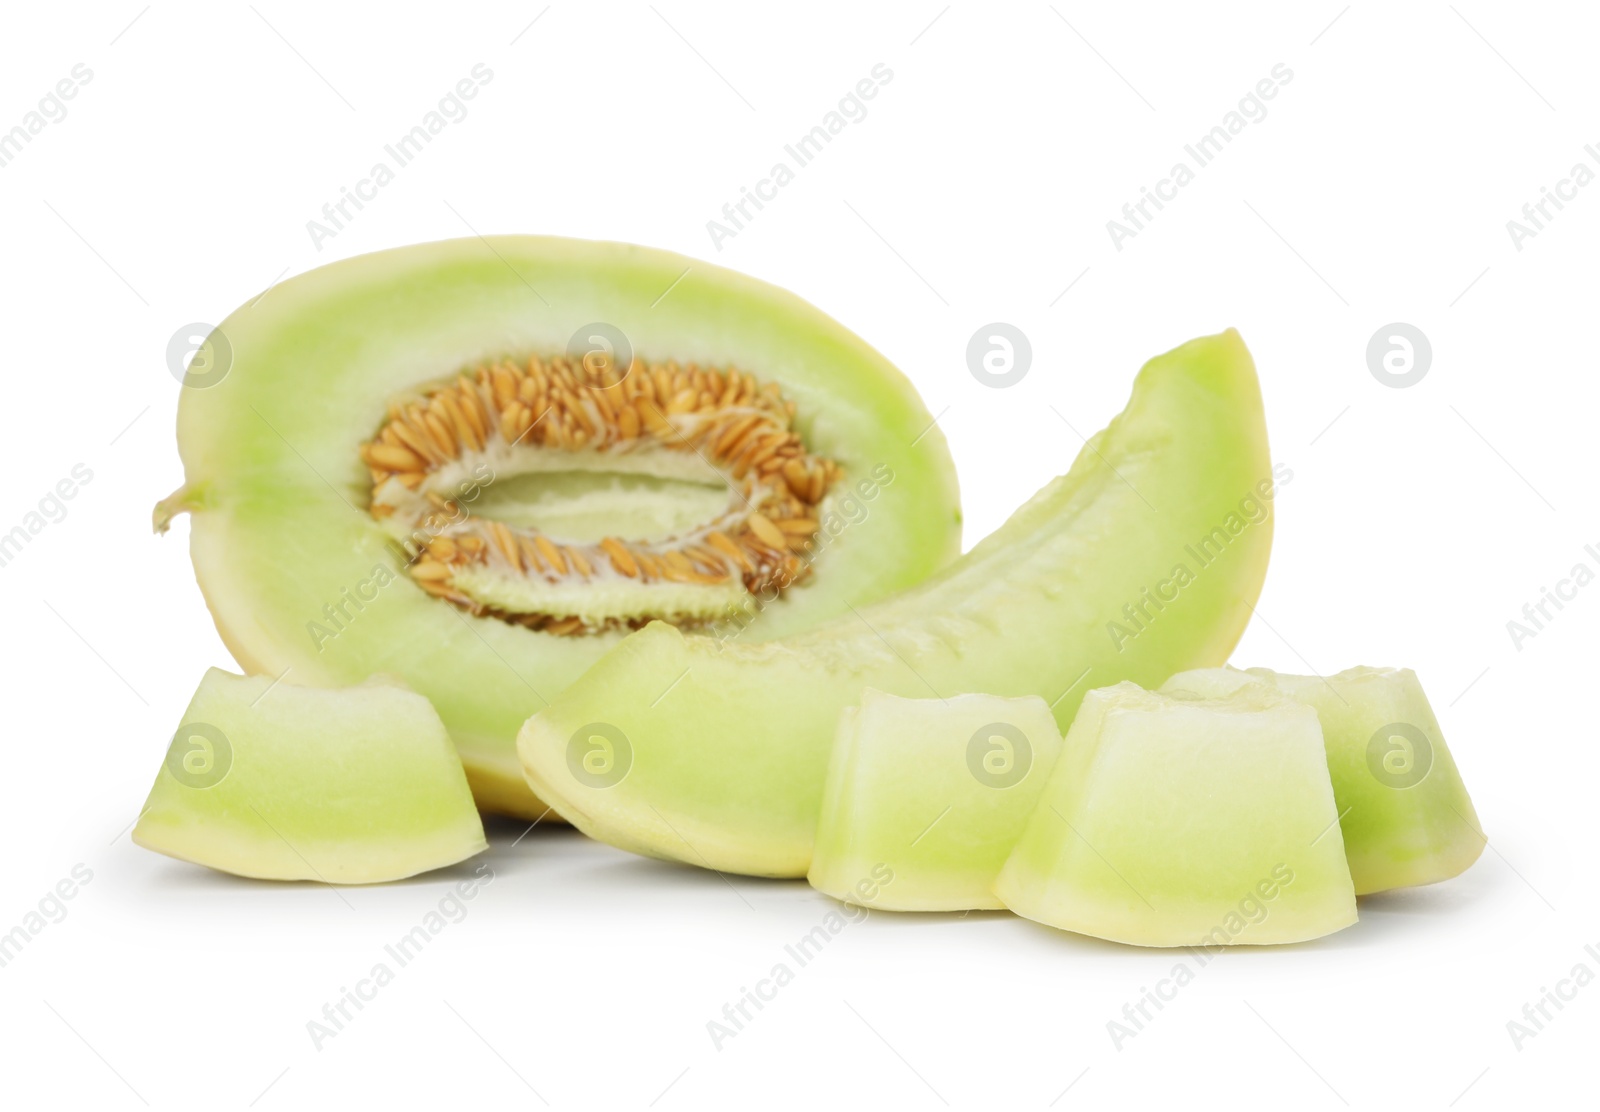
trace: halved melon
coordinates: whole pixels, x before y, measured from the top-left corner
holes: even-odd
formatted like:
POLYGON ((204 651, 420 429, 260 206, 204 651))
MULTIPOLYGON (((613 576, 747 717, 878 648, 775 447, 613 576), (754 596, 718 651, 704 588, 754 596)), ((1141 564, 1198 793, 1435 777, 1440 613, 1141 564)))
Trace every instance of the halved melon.
POLYGON ((626 245, 506 235, 407 247, 334 263, 279 284, 230 315, 209 341, 211 369, 184 390, 178 416, 185 486, 157 508, 157 527, 188 510, 195 571, 223 639, 245 669, 308 684, 345 685, 382 671, 400 676, 433 701, 457 743, 480 806, 537 817, 546 810, 530 793, 513 749, 517 728, 635 626, 664 617, 711 638, 762 639, 796 631, 920 580, 960 551, 956 482, 943 437, 908 381, 864 341, 799 298, 748 277, 678 255, 626 245))
POLYGON ((241 677, 213 668, 206 673, 177 730, 132 835, 136 843, 166 855, 246 877, 351 884, 390 881, 456 863, 487 848, 483 829, 462 769, 445 727, 426 699, 392 680, 378 679, 347 689, 307 688, 265 677, 241 677))
POLYGON ((1316 714, 1310 707, 1255 687, 1218 700, 1162 695, 1123 683, 1088 693, 1066 736, 1063 752, 1037 809, 994 885, 996 894, 1013 912, 1053 926, 1118 942, 1160 947, 1287 943, 1320 937, 1356 922, 1357 914, 1316 714))
POLYGON ((1475 809, 1417 676, 1409 669, 1356 667, 1328 677, 1290 675, 1259 668, 1244 671, 1228 668, 1189 671, 1170 678, 1161 690, 1217 696, 1259 683, 1313 707, 1319 715, 1350 868, 1357 895, 1433 883, 1459 875, 1478 859, 1486 843, 1475 809))
POLYGON ((1273 477, 1254 366, 1240 337, 1233 331, 1187 343, 1143 367, 1126 410, 1084 447, 1068 474, 1055 480, 956 564, 904 593, 802 634, 760 644, 689 637, 666 624, 653 624, 627 638, 524 727, 518 745, 533 790, 586 833, 624 848, 734 872, 799 877, 809 869, 828 759, 840 713, 870 687, 901 696, 946 698, 967 691, 1045 698, 1061 724, 1069 722, 1085 689, 1131 678, 1152 687, 1183 668, 1222 663, 1244 628, 1264 576, 1270 547, 1273 477), (570 753, 582 749, 595 722, 628 739, 632 762, 625 775, 598 784, 574 774, 570 753))
POLYGON ((868 689, 859 706, 843 712, 829 768, 808 880, 818 890, 851 903, 890 910, 944 911, 1003 907, 991 890, 999 870, 1031 814, 1062 746, 1060 731, 1046 703, 1038 697, 1007 698, 965 693, 944 699, 905 699, 868 689))

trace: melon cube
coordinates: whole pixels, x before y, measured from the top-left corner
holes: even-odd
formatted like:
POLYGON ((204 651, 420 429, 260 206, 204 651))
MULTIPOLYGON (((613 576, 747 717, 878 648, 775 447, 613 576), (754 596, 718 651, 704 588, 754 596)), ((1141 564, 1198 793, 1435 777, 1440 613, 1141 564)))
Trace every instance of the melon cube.
POLYGON ((1282 674, 1259 668, 1242 671, 1230 668, 1194 670, 1176 675, 1161 688, 1165 692, 1187 691, 1202 695, 1226 694, 1248 684, 1262 684, 1316 709, 1321 723, 1329 768, 1356 893, 1365 894, 1441 881, 1458 875, 1476 861, 1486 844, 1473 804, 1415 672, 1408 669, 1358 667, 1327 677, 1282 674))
POLYGON ((192 699, 132 834, 136 843, 166 855, 247 877, 353 884, 393 880, 456 863, 486 848, 484 833, 457 752, 429 700, 394 681, 376 680, 346 689, 318 689, 210 669, 192 699))
POLYGON ((1083 934, 1140 946, 1173 946, 1290 943, 1325 935, 1356 922, 1356 909, 1316 714, 1306 705, 1254 688, 1218 700, 1162 695, 1127 682, 1088 693, 1065 739, 1063 751, 1038 807, 999 876, 995 891, 1007 907, 1028 918, 1083 934))
POLYGON ((993 882, 1034 807, 1059 752, 1062 737, 1047 704, 1038 697, 1008 698, 970 693, 943 699, 907 699, 868 689, 859 707, 843 711, 831 759, 808 880, 820 890, 853 904, 893 910, 944 911, 1002 907, 992 891, 993 882))

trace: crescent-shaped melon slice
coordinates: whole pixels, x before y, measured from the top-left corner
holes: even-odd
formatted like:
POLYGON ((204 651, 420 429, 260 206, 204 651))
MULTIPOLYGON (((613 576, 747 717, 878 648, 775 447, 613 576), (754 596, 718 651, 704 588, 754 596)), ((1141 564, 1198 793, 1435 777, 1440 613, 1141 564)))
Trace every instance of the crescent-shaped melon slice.
POLYGON ((523 727, 518 746, 532 789, 584 832, 623 848, 732 872, 795 877, 807 873, 836 724, 868 687, 905 697, 946 699, 962 693, 1042 697, 1065 728, 1086 690, 1128 679, 1152 688, 1180 670, 1223 663, 1245 626, 1262 583, 1270 550, 1274 481, 1254 364, 1238 334, 1231 331, 1186 343, 1143 367, 1126 410, 1086 444, 1068 473, 1052 482, 961 560, 919 585, 875 605, 855 604, 845 617, 788 638, 762 643, 689 637, 666 624, 653 624, 627 638, 523 727))

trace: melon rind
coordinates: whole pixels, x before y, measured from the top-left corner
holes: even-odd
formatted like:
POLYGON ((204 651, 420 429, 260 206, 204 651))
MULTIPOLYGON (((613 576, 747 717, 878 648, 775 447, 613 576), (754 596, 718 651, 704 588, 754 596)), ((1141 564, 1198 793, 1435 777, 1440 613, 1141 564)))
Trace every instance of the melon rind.
POLYGON ((906 699, 868 690, 860 706, 843 712, 829 769, 808 880, 815 888, 847 902, 879 909, 907 911, 947 911, 1002 908, 992 891, 993 881, 1032 812, 1061 748, 1061 733, 1045 701, 1036 697, 1010 699, 966 693, 943 699, 906 699))
POLYGON ((1244 671, 1228 668, 1186 672, 1170 678, 1161 690, 1219 694, 1258 682, 1313 707, 1319 715, 1349 863, 1357 895, 1439 882, 1460 875, 1478 859, 1486 843, 1474 806, 1430 704, 1415 673, 1409 669, 1357 667, 1326 677, 1284 674, 1257 667, 1244 671), (1368 754, 1376 732, 1397 723, 1417 728, 1429 741, 1428 765, 1417 782, 1384 771, 1381 758, 1368 754))
POLYGON ((1254 688, 1220 699, 1164 696, 1124 683, 1087 694, 1042 799, 994 886, 1002 902, 1020 915, 1055 927, 1112 941, 1156 947, 1282 944, 1314 939, 1353 924, 1358 918, 1316 714, 1309 706, 1254 688))
POLYGON ((564 353, 576 331, 597 321, 617 325, 641 358, 737 367, 781 388, 798 406, 797 426, 812 451, 840 462, 845 474, 822 504, 823 519, 844 523, 816 561, 814 576, 762 610, 740 637, 751 641, 792 632, 923 579, 960 552, 957 482, 944 438, 909 381, 866 342, 800 298, 773 286, 695 259, 623 244, 528 236, 489 236, 412 246, 343 260, 286 280, 232 313, 218 328, 231 350, 231 367, 215 385, 182 391, 177 426, 186 484, 158 513, 189 510, 195 572, 222 639, 245 670, 307 684, 342 687, 378 673, 396 674, 433 702, 456 743, 481 807, 535 818, 549 812, 528 790, 513 745, 520 724, 620 640, 618 633, 565 638, 466 614, 425 594, 398 566, 386 533, 366 511, 371 480, 358 449, 377 430, 394 396, 502 357, 564 353), (350 617, 331 639, 310 631, 331 604, 350 617))
POLYGON ((339 690, 302 687, 266 677, 242 677, 211 668, 194 695, 133 831, 134 842, 166 855, 246 877, 362 884, 394 880, 457 863, 487 848, 484 831, 460 763, 443 723, 425 698, 394 681, 380 680, 339 690), (184 753, 199 757, 191 775, 181 762, 184 753))
POLYGON ((1254 364, 1236 331, 1187 343, 1145 364, 1126 409, 1080 451, 1069 473, 1053 481, 962 559, 915 588, 793 637, 757 644, 691 638, 659 622, 631 635, 524 726, 518 743, 534 792, 589 835, 626 849, 727 871, 799 877, 807 873, 838 716, 870 687, 912 699, 981 691, 1005 697, 1039 696, 1051 705, 1059 726, 1070 723, 1083 691, 1129 678, 1152 688, 1177 671, 1225 662, 1250 616, 1269 561, 1273 475, 1254 364), (574 777, 568 758, 577 733, 594 722, 606 722, 629 740, 632 759, 625 776, 597 784, 574 777), (1135 629, 1126 613, 1182 566, 1189 580, 1135 629), (1202 565, 1190 551, 1209 536, 1216 552, 1202 565))

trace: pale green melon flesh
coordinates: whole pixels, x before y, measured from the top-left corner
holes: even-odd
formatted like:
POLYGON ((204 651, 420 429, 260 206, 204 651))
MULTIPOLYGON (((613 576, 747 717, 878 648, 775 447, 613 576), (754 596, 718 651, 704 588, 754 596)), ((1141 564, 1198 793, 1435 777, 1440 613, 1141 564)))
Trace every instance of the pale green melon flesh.
POLYGON ((946 699, 905 699, 868 690, 859 706, 843 713, 830 764, 808 881, 816 888, 841 900, 885 910, 946 911, 1002 907, 991 889, 996 876, 1031 813, 1061 748, 1060 731, 1045 701, 1036 697, 1008 699, 978 694, 959 694, 946 699))
POLYGON ((828 760, 840 712, 872 687, 904 697, 944 697, 966 691, 1045 698, 1060 723, 1069 723, 1084 690, 1127 678, 1154 686, 1176 671, 1225 661, 1251 613, 1270 552, 1272 474, 1255 370, 1241 339, 1232 331, 1184 345, 1143 367, 1126 410, 1084 448, 1068 474, 1050 483, 1000 529, 950 568, 899 595, 797 636, 760 644, 689 637, 658 623, 630 636, 523 728, 518 746, 533 790, 588 834, 624 848, 733 872, 799 877, 808 871, 828 760), (575 733, 595 722, 610 723, 631 742, 631 765, 621 780, 593 784, 573 776, 567 755, 575 733), (1157 605, 1144 599, 1164 582, 1170 599, 1157 605), (1177 568, 1186 569, 1187 585, 1173 585, 1177 568))
MULTIPOLYGON (((617 633, 568 638, 470 616, 424 593, 398 566, 385 532, 366 511, 371 479, 358 450, 382 422, 391 397, 498 358, 565 353, 575 332, 596 320, 621 327, 639 358, 738 368, 780 388, 798 407, 797 428, 813 452, 839 462, 845 471, 821 508, 828 540, 808 579, 758 611, 744 638, 781 636, 920 580, 960 551, 956 482, 943 437, 907 379, 866 343, 799 297, 696 259, 626 245, 524 236, 446 241, 356 257, 284 281, 220 324, 232 350, 232 368, 215 386, 183 390, 178 423, 186 486, 157 515, 192 510, 191 549, 199 582, 225 643, 246 670, 329 687, 355 683, 374 673, 396 673, 433 702, 456 742, 481 806, 535 817, 547 811, 528 790, 513 747, 519 725, 621 639, 617 633)), ((682 490, 638 519, 641 534, 672 524, 699 494, 682 490)), ((601 513, 591 496, 567 520, 601 513)))
POLYGON ((1161 690, 1209 695, 1237 690, 1241 685, 1261 683, 1315 708, 1319 716, 1347 854, 1358 895, 1438 882, 1459 875, 1478 859, 1486 843, 1475 809, 1420 682, 1410 669, 1358 667, 1327 677, 1288 675, 1257 668, 1242 672, 1231 668, 1191 671, 1172 677, 1161 690), (1398 740, 1380 739, 1381 755, 1368 753, 1376 733, 1397 723, 1414 727, 1429 741, 1424 754, 1412 739, 1388 731, 1398 740))
POLYGON ((1270 693, 1249 691, 1214 700, 1162 696, 1125 683, 1090 692, 1066 736, 1062 754, 1041 801, 995 884, 995 893, 1014 912, 1049 925, 1105 939, 1144 946, 1175 946, 1291 943, 1325 935, 1356 922, 1356 909, 1316 715, 1309 707, 1270 693))
MULTIPOLYGON (((593 543, 618 532, 619 522, 630 521, 638 539, 657 540, 681 534, 721 513, 729 499, 729 491, 723 483, 632 474, 615 467, 627 456, 612 460, 596 460, 590 465, 496 479, 473 506, 474 513, 516 526, 525 526, 575 542, 593 543)), ((661 452, 650 462, 655 463, 670 457, 661 452)))
MULTIPOLYGON (((744 498, 696 452, 656 448, 653 442, 644 449, 627 452, 491 446, 488 452, 442 466, 424 491, 411 492, 393 479, 373 493, 397 511, 379 523, 397 541, 409 540, 421 516, 434 512, 427 493, 453 493, 464 483, 474 495, 467 509, 474 518, 533 528, 566 544, 595 543, 611 535, 644 542, 676 542, 719 518, 744 498), (494 478, 486 485, 474 481, 476 467, 487 467, 494 478)), ((666 620, 698 623, 721 619, 749 596, 743 581, 734 575, 714 584, 693 584, 629 577, 603 561, 586 575, 551 578, 510 571, 502 564, 470 565, 456 572, 451 583, 481 605, 508 613, 577 616, 595 628, 636 617, 643 607, 666 620)))
POLYGON ((242 677, 211 668, 194 695, 133 832, 134 842, 164 854, 246 877, 351 884, 390 881, 456 863, 487 848, 483 829, 460 763, 443 723, 425 698, 394 682, 375 681, 347 689, 313 689, 261 677, 242 677))

